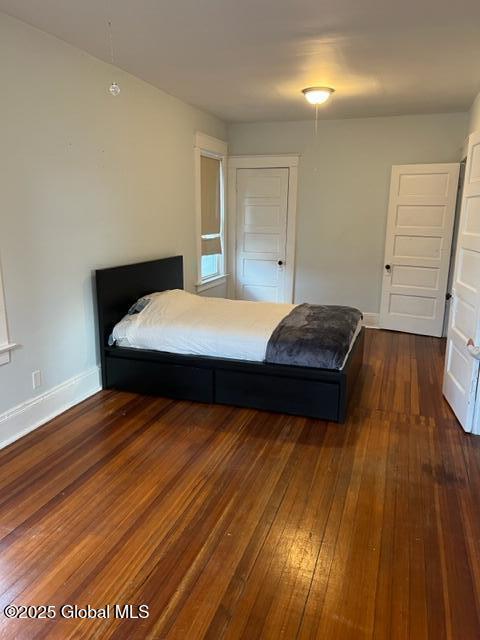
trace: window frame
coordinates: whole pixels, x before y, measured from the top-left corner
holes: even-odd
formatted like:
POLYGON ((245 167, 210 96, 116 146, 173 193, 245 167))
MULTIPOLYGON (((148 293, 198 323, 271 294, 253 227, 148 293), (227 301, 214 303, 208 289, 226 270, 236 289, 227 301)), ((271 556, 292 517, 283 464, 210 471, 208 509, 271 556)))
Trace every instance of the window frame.
POLYGON ((200 292, 225 283, 227 276, 226 270, 227 258, 226 217, 227 191, 226 187, 228 146, 226 142, 199 132, 195 134, 194 150, 195 164, 195 183, 196 243, 196 256, 197 270, 196 291, 200 292), (222 247, 219 263, 219 273, 202 279, 201 261, 202 263, 201 232, 201 156, 213 158, 220 161, 220 213, 221 217, 220 236, 222 247))
POLYGON ((6 305, 3 284, 1 264, 0 265, 0 366, 10 362, 10 352, 16 345, 15 343, 11 343, 9 338, 6 309, 6 305))

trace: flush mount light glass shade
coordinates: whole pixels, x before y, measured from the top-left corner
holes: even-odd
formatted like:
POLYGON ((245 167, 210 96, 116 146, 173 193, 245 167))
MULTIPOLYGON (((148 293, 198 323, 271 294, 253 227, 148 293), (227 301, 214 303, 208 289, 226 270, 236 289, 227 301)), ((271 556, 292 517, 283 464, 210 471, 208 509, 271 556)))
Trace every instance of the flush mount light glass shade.
POLYGON ((334 92, 334 89, 327 87, 310 87, 302 90, 302 92, 309 103, 313 105, 318 105, 326 102, 334 92))
POLYGON ((119 85, 115 82, 114 82, 110 85, 109 90, 110 94, 114 96, 114 97, 119 95, 120 91, 120 89, 119 85))

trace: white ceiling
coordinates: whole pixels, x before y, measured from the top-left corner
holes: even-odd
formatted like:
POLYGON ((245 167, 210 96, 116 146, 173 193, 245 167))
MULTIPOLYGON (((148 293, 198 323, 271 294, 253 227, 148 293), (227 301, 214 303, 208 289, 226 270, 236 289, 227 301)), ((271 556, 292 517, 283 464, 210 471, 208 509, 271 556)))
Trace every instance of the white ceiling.
POLYGON ((125 70, 190 103, 203 108, 228 121, 248 121, 302 119, 312 117, 312 108, 306 104, 300 92, 304 86, 329 85, 336 89, 334 96, 320 111, 320 117, 337 118, 468 110, 480 86, 480 0, 239 0, 0 0, 0 10, 54 35, 104 60, 110 61, 106 24, 108 16, 112 20, 117 64, 125 70))

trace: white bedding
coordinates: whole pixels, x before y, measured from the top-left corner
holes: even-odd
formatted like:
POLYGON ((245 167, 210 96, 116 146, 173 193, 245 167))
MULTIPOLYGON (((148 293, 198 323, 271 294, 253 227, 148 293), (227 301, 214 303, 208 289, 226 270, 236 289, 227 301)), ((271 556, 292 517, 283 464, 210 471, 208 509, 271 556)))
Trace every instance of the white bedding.
MULTIPOLYGON (((149 349, 173 353, 205 356, 262 362, 265 360, 267 345, 272 333, 282 319, 289 314, 296 305, 275 303, 243 301, 204 297, 188 293, 183 290, 169 290, 144 296, 151 301, 140 313, 125 316, 114 328, 112 336, 118 346, 123 347, 149 349)), ((357 327, 347 354, 341 367, 342 369, 362 326, 361 320, 357 327)))
POLYGON ((262 362, 265 358, 268 340, 278 324, 297 305, 259 302, 254 302, 202 297, 180 290, 170 290, 145 296, 152 300, 140 313, 124 317, 115 327, 112 335, 118 346, 149 349, 175 353, 228 358, 262 362))

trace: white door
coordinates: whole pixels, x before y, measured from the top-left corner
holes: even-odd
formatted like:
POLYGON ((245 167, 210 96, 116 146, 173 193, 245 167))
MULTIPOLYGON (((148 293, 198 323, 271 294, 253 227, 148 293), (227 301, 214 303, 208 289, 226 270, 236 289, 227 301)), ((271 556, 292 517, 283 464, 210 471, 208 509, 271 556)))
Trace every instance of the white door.
POLYGON ((288 301, 285 289, 288 202, 289 168, 257 168, 255 169, 236 169, 237 192, 236 215, 237 224, 236 243, 236 299, 276 302, 288 301))
POLYGON ((478 388, 479 362, 472 357, 466 347, 467 339, 472 338, 478 346, 480 339, 480 132, 470 135, 457 243, 452 295, 452 302, 448 327, 447 345, 444 376, 443 392, 461 424, 466 431, 480 432, 479 416, 480 410, 475 414, 476 397, 478 388))
POLYGON ((434 336, 442 336, 445 307, 445 298, 448 278, 459 171, 459 163, 449 164, 399 165, 392 167, 385 249, 385 256, 380 319, 380 326, 387 329, 434 336))

